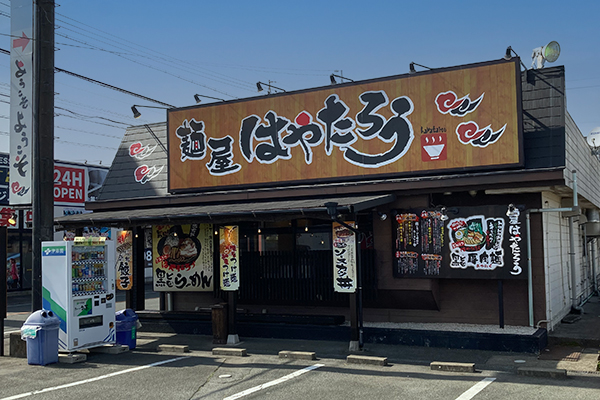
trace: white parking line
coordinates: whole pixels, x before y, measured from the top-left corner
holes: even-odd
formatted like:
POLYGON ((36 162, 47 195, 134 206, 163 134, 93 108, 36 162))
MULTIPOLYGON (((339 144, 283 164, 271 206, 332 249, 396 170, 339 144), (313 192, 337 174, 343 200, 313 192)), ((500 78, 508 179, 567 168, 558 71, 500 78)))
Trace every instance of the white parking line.
POLYGON ((322 367, 325 364, 316 364, 290 374, 278 379, 246 390, 225 398, 222 400, 235 400, 250 394, 275 385, 282 383, 286 381, 294 378, 312 370, 322 367))
POLYGON ((101 376, 80 381, 62 385, 38 390, 15 395, 9 397, 1 398, 0 400, 11 400, 18 399, 38 394, 67 388, 80 385, 97 381, 119 375, 137 371, 161 365, 177 361, 184 359, 189 358, 189 356, 186 356, 162 361, 138 367, 128 369, 101 376))
POLYGON ((486 378, 476 384, 456 399, 457 400, 469 400, 473 398, 473 397, 484 389, 496 379, 497 378, 486 378))

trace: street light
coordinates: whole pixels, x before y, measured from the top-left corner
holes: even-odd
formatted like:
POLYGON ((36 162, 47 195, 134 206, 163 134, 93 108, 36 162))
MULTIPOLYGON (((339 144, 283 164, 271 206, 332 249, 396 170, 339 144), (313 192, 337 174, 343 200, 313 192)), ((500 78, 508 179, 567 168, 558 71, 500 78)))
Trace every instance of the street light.
POLYGON ((173 107, 164 107, 156 106, 138 105, 133 105, 131 108, 133 115, 134 118, 137 119, 141 116, 141 114, 138 110, 137 107, 153 108, 160 109, 166 109, 175 108, 173 107))

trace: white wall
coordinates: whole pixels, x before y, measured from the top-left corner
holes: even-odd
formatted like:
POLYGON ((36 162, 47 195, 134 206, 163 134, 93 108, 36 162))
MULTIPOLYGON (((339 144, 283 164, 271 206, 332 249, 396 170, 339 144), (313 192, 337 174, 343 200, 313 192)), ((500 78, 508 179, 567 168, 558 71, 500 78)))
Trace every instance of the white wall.
MULTIPOLYGON (((560 212, 547 212, 542 214, 544 235, 544 262, 546 286, 546 318, 552 321, 548 325, 549 331, 559 323, 561 319, 571 311, 572 302, 571 297, 571 288, 572 284, 571 275, 569 224, 569 218, 564 218, 560 212)), ((575 256, 575 285, 578 302, 585 300, 593 291, 593 278, 590 261, 583 257, 583 250, 584 240, 579 224, 579 218, 574 218, 575 256)), ((563 207, 560 196, 549 192, 542 192, 542 202, 545 208, 558 208, 563 207)))

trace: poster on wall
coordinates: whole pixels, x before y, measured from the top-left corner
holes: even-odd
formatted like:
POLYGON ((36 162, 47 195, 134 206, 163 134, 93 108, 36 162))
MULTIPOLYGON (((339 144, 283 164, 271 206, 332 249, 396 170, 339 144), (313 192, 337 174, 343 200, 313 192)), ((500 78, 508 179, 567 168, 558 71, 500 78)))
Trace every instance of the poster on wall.
POLYGON ((439 277, 442 263, 442 250, 444 246, 444 221, 445 217, 440 211, 432 210, 422 210, 418 212, 407 212, 397 213, 395 217, 396 225, 396 251, 395 255, 397 275, 409 276, 439 277))
POLYGON ((133 286, 132 243, 132 232, 128 230, 121 231, 117 237, 116 258, 116 270, 117 290, 130 290, 133 286))
POLYGON ((223 226, 219 228, 220 248, 220 289, 226 291, 235 291, 239 289, 239 226, 223 226))
POLYGON ((161 225, 153 226, 152 232, 153 266, 153 281, 154 291, 213 291, 213 237, 212 224, 192 224, 190 225, 161 225))
MULTIPOLYGON (((337 222, 333 222, 332 227, 334 280, 334 292, 353 293, 356 291, 357 283, 356 246, 355 233, 345 226, 337 222)), ((352 227, 356 227, 354 221, 345 221, 346 224, 352 227)))
POLYGON ((394 273, 395 277, 412 278, 488 279, 527 279, 525 270, 526 250, 523 215, 518 206, 498 206, 468 207, 431 210, 408 210, 395 212, 395 226, 394 273))

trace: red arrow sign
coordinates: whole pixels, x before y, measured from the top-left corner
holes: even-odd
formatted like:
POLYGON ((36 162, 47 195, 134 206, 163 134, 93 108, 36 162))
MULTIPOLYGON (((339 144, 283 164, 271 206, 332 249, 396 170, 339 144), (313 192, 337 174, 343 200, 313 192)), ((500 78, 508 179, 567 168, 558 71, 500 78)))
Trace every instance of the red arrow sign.
POLYGON ((22 37, 13 40, 13 48, 15 48, 22 47, 22 51, 24 51, 30 40, 25 34, 26 33, 22 32, 22 37))

